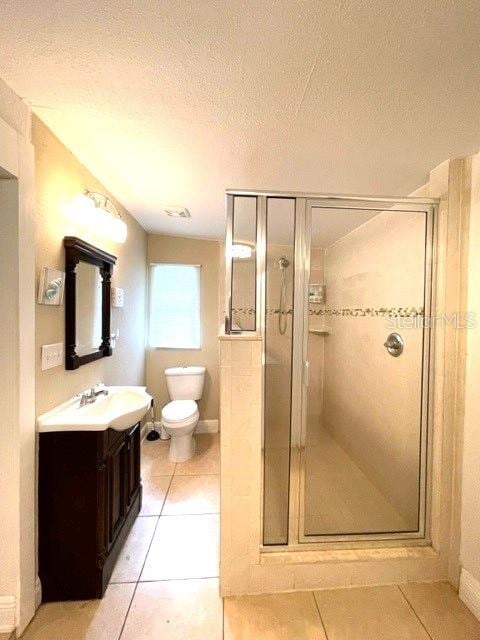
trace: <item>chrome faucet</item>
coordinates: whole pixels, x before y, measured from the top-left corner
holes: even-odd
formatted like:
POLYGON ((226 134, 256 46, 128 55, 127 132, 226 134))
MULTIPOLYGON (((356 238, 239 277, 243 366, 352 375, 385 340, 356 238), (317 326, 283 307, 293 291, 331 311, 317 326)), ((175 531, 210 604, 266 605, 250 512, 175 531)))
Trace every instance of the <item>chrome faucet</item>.
POLYGON ((93 389, 95 397, 99 397, 97 396, 102 395, 108 396, 109 392, 108 390, 103 383, 97 383, 93 389))
POLYGON ((96 385, 85 391, 79 395, 80 399, 80 407, 90 404, 94 403, 99 395, 103 395, 108 396, 108 391, 103 384, 97 383, 96 385))
POLYGON ((95 402, 96 398, 94 388, 93 386, 92 388, 88 390, 83 392, 79 395, 80 399, 80 407, 82 407, 88 404, 95 402))

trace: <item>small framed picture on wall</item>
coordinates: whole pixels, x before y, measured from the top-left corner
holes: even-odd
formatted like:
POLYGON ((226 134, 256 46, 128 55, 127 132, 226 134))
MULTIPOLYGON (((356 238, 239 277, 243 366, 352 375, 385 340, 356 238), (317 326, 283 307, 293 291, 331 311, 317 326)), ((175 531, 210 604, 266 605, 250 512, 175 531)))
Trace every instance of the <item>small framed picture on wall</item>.
POLYGON ((58 306, 63 303, 65 277, 65 273, 55 269, 45 267, 41 270, 37 302, 40 304, 58 306))

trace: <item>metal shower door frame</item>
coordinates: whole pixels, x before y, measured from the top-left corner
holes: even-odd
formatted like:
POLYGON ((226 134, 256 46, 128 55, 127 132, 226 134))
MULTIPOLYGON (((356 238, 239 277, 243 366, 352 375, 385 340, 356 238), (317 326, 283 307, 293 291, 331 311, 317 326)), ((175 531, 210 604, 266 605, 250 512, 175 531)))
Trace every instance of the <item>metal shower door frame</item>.
MULTIPOLYGON (((231 247, 233 239, 233 214, 235 197, 249 196, 256 198, 256 331, 241 331, 244 335, 261 336, 263 340, 262 377, 262 399, 265 387, 266 223, 268 198, 295 199, 294 296, 291 402, 288 540, 287 544, 274 544, 261 547, 262 552, 275 552, 283 549, 288 550, 343 549, 346 542, 350 548, 427 545, 430 541, 431 451, 431 438, 432 395, 429 391, 429 382, 433 374, 432 329, 424 329, 423 349, 420 499, 419 530, 411 533, 400 533, 321 536, 305 536, 302 532, 304 513, 303 505, 305 474, 302 444, 305 440, 307 399, 308 291, 310 272, 310 254, 312 219, 312 209, 318 208, 384 211, 399 208, 398 212, 413 211, 426 213, 424 317, 429 319, 434 303, 436 218, 438 210, 438 199, 432 198, 368 196, 244 190, 226 190, 227 225, 226 240, 226 296, 225 303, 226 333, 231 330, 231 247)), ((264 488, 262 483, 261 525, 263 533, 264 488)), ((262 452, 264 440, 265 416, 262 410, 262 452)))
POLYGON ((429 392, 429 382, 432 370, 431 328, 424 328, 423 337, 420 457, 419 520, 419 531, 381 533, 377 534, 305 535, 304 530, 305 508, 305 443, 307 423, 308 355, 308 322, 309 318, 308 289, 310 277, 310 256, 312 225, 312 210, 317 208, 384 211, 413 212, 426 213, 424 289, 424 318, 431 318, 433 286, 435 218, 437 203, 434 199, 350 196, 321 196, 296 200, 300 211, 297 219, 295 256, 296 272, 294 334, 294 370, 302 373, 293 377, 296 382, 293 390, 292 403, 289 526, 288 549, 341 548, 348 542, 351 547, 398 546, 403 543, 408 546, 429 544, 429 515, 430 487, 428 463, 430 456, 431 435, 430 408, 432 398, 429 392))

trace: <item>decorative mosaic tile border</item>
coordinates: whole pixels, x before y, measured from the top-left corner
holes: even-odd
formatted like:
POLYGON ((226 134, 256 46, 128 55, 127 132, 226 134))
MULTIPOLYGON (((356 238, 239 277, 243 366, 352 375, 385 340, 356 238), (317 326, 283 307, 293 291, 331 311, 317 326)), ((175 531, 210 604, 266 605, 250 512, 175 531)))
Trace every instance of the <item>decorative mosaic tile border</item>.
POLYGON ((362 317, 423 317, 424 313, 423 307, 381 307, 379 308, 341 308, 309 310, 309 315, 322 316, 362 317))
MULTIPOLYGON (((309 316, 328 316, 333 317, 337 316, 346 317, 424 317, 424 307, 381 307, 379 308, 342 308, 320 309, 309 309, 309 316)), ((253 315, 256 311, 252 308, 233 308, 232 312, 237 315, 253 315)), ((278 315, 281 311, 277 308, 274 309, 270 308, 267 311, 267 315, 278 315)), ((286 315, 292 315, 293 311, 290 307, 282 313, 286 315)))
MULTIPOLYGON (((255 313, 255 310, 252 308, 232 308, 232 313, 236 315, 251 315, 255 313)), ((277 308, 275 309, 267 309, 267 315, 278 315, 281 311, 277 308)), ((285 315, 292 315, 294 309, 290 308, 282 312, 285 315)))
POLYGON ((248 315, 254 315, 255 313, 255 309, 253 308, 243 308, 239 307, 241 308, 232 308, 232 313, 239 315, 239 314, 248 315))

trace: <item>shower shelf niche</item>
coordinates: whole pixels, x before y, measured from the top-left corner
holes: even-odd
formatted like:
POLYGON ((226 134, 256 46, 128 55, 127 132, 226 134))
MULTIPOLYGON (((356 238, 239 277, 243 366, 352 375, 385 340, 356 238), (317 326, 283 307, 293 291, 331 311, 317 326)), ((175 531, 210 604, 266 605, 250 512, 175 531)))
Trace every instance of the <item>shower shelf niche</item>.
POLYGON ((318 283, 311 283, 309 286, 309 290, 308 299, 310 304, 325 304, 326 300, 326 285, 318 283))

